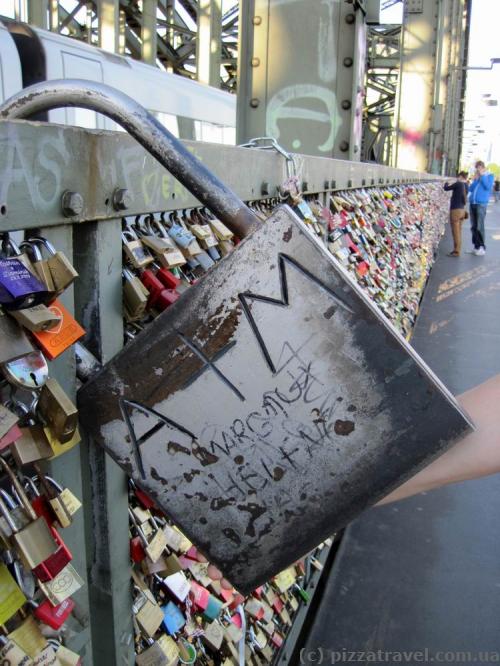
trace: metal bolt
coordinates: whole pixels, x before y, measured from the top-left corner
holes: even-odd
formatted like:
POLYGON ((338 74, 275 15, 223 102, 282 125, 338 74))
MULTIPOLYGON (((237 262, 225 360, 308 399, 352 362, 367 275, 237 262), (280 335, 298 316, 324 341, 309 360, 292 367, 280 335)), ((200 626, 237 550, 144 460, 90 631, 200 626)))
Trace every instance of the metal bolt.
POLYGON ((345 141, 341 141, 339 147, 342 152, 347 152, 349 148, 349 142, 344 140, 345 141))
POLYGON ((345 17, 345 22, 350 25, 354 23, 355 21, 355 15, 352 13, 347 13, 345 17))
POLYGON ((346 99, 341 101, 341 108, 344 110, 349 110, 351 107, 351 101, 346 99))
POLYGON ((257 57, 255 57, 251 59, 251 66, 254 67, 258 67, 260 64, 260 59, 257 57))
POLYGON ((346 67, 351 67, 353 64, 353 58, 349 57, 345 57, 343 60, 343 65, 346 67))
POLYGON ((127 210, 130 206, 132 202, 132 197, 127 189, 123 188, 124 189, 118 188, 114 190, 112 197, 112 203, 114 210, 118 211, 122 211, 127 210))
POLYGON ((262 21, 262 18, 259 16, 254 16, 252 20, 253 25, 261 25, 262 21))
POLYGON ((72 217, 81 215, 83 211, 84 205, 84 201, 82 196, 80 193, 66 190, 63 193, 61 197, 61 206, 62 214, 66 217, 72 217))
POLYGON ((256 108, 259 106, 260 102, 261 101, 257 98, 252 98, 250 101, 250 105, 252 108, 256 108))

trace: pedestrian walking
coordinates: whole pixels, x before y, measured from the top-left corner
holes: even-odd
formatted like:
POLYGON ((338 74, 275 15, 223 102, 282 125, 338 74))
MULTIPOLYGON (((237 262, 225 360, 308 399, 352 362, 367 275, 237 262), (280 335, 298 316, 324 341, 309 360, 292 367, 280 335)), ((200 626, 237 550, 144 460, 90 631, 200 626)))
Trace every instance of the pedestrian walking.
POLYGON ((495 202, 497 203, 500 199, 500 180, 496 179, 494 182, 494 194, 495 202))
POLYGON ((454 246, 452 251, 447 255, 453 257, 459 257, 461 252, 462 230, 462 221, 467 218, 466 208, 468 187, 467 182, 467 173, 463 171, 458 174, 457 180, 451 184, 445 183, 444 190, 452 192, 450 203, 450 222, 454 246))
POLYGON ((478 161, 475 165, 475 176, 469 188, 470 214, 473 249, 471 252, 477 256, 484 256, 486 250, 485 245, 485 236, 484 223, 488 204, 493 188, 494 180, 494 176, 486 170, 484 162, 478 161))

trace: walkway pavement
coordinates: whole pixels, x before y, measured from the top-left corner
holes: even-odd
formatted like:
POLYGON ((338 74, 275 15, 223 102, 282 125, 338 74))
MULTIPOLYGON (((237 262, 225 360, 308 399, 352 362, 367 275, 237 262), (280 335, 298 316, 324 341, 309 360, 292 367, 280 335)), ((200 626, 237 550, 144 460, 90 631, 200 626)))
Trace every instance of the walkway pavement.
MULTIPOLYGON (((323 647, 323 663, 333 663, 328 650, 429 650, 429 655, 441 650, 496 651, 500 661, 500 479, 500 475, 432 491, 391 505, 370 510, 348 527, 304 650, 302 663, 318 663, 318 652, 307 658, 308 651, 323 647)), ((452 246, 449 231, 440 244, 439 256, 431 274, 412 342, 413 346, 452 392, 458 394, 500 372, 500 204, 490 204, 486 220, 487 252, 485 258, 466 254, 456 260, 445 256, 452 246)), ((464 251, 470 247, 470 234, 466 223, 463 231, 464 251)), ((480 654, 453 663, 482 663, 480 654)), ((370 664, 393 663, 382 656, 370 664)))

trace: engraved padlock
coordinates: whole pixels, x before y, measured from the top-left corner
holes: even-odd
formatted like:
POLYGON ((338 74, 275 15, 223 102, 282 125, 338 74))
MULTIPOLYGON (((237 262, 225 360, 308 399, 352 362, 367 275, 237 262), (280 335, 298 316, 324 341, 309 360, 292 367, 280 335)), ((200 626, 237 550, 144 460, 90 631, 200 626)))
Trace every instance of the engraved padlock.
POLYGON ((127 229, 121 233, 122 239, 122 245, 125 256, 134 268, 142 268, 153 262, 154 258, 146 247, 141 242, 137 237, 134 232, 129 229, 127 229))
POLYGON ((68 442, 74 435, 78 425, 78 412, 76 407, 57 380, 54 378, 49 378, 43 386, 40 392, 38 403, 38 410, 42 417, 50 427, 56 437, 63 443, 68 442))
POLYGON ((12 319, 0 309, 0 339, 2 343, 0 346, 0 365, 13 361, 35 350, 22 328, 12 319))
POLYGON ((139 278, 133 274, 129 269, 123 269, 122 274, 124 279, 123 284, 123 300, 124 308, 129 316, 128 319, 131 321, 142 318, 145 314, 148 303, 149 296, 149 292, 139 278))
POLYGON ((53 293, 55 298, 56 289, 49 265, 48 260, 44 258, 37 242, 24 241, 20 244, 20 248, 22 249, 28 254, 35 273, 39 279, 46 287, 49 292, 53 293))
POLYGON ((30 568, 40 581, 48 581, 55 577, 62 569, 68 561, 66 553, 56 542, 44 518, 36 515, 22 486, 11 468, 4 459, 0 457, 0 464, 8 476, 15 489, 24 510, 30 520, 29 524, 20 530, 12 518, 7 506, 0 496, 0 510, 12 532, 11 540, 15 544, 22 559, 30 568))
POLYGON ((64 500, 54 486, 50 484, 40 466, 35 463, 34 468, 37 474, 40 483, 48 500, 49 504, 57 518, 57 519, 62 529, 70 526, 72 522, 72 515, 64 500))
POLYGON ((42 388, 48 379, 49 372, 46 359, 41 351, 32 351, 16 359, 1 363, 1 367, 7 380, 15 386, 27 390, 34 390, 42 388))
POLYGON ((20 436, 10 444, 10 451, 14 459, 19 466, 27 465, 40 460, 49 459, 53 453, 46 436, 43 425, 38 422, 35 416, 36 402, 36 397, 32 402, 30 407, 13 398, 7 403, 13 411, 20 417, 20 436))
POLYGON ((19 309, 47 302, 50 296, 44 285, 26 267, 17 257, 9 259, 0 257, 0 304, 6 309, 12 310, 19 309))
POLYGON ((61 294, 78 276, 77 271, 63 252, 56 250, 53 244, 46 239, 41 237, 31 237, 28 241, 42 246, 47 250, 48 254, 47 264, 54 284, 55 289, 57 294, 61 294))

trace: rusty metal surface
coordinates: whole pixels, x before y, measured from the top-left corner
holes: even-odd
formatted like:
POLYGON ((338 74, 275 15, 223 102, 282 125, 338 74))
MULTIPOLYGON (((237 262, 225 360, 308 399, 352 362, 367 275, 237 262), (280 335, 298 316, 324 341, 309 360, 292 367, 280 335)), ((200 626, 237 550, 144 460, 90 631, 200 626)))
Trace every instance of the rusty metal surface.
POLYGON ((0 117, 7 119, 23 119, 39 112, 61 107, 80 107, 97 111, 109 117, 119 124, 132 136, 194 195, 209 208, 236 234, 243 239, 258 221, 253 212, 242 202, 240 198, 223 183, 208 169, 150 113, 134 100, 120 91, 101 83, 86 80, 66 79, 62 80, 45 81, 26 88, 9 99, 0 108, 0 117))
POLYGON ((247 592, 290 564, 432 459, 472 427, 453 398, 288 207, 283 207, 162 315, 78 393, 82 421, 92 437, 103 446, 132 478, 156 499, 159 505, 242 592, 247 592))

